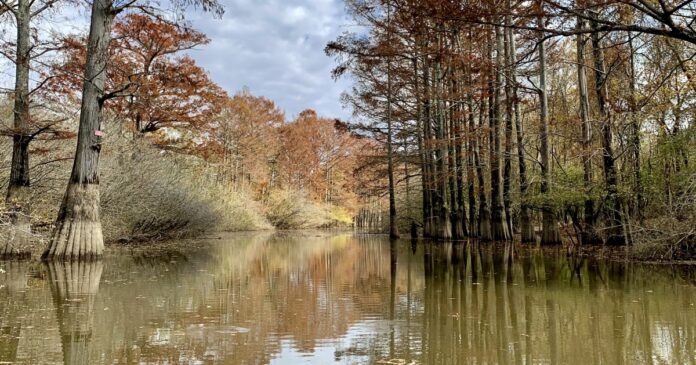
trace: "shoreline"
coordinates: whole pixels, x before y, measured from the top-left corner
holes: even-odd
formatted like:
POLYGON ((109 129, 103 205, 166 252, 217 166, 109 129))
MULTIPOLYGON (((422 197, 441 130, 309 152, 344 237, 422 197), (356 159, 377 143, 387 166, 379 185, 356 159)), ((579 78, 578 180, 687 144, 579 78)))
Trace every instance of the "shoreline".
MULTIPOLYGON (((402 244, 444 244, 459 245, 478 244, 480 248, 499 250, 505 250, 511 243, 516 255, 537 252, 553 252, 564 251, 567 256, 576 255, 576 257, 617 262, 636 263, 650 265, 668 265, 693 266, 696 270, 696 259, 681 258, 669 259, 641 258, 632 254, 630 246, 615 246, 595 245, 577 246, 570 244, 564 244, 556 246, 545 246, 538 243, 532 244, 523 244, 518 241, 504 242, 500 241, 492 242, 477 242, 477 239, 450 241, 439 241, 420 237, 416 240, 401 238, 396 241, 402 244)), ((239 236, 264 234, 283 235, 331 236, 337 234, 349 234, 355 236, 386 237, 386 234, 374 233, 357 233, 351 228, 341 228, 319 229, 315 228, 299 229, 285 229, 264 228, 255 230, 229 231, 217 231, 204 234, 181 237, 159 237, 146 239, 118 240, 105 243, 105 256, 110 256, 122 250, 132 249, 139 250, 170 250, 202 248, 207 245, 230 238, 242 238, 239 236)), ((37 244, 32 245, 29 256, 15 259, 4 259, 1 261, 22 260, 38 260, 47 246, 49 236, 37 233, 37 244)))

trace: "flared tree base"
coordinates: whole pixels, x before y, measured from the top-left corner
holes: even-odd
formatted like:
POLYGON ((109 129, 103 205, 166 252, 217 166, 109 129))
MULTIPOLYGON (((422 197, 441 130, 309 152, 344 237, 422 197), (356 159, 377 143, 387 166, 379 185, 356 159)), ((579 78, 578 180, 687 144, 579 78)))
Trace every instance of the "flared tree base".
POLYGON ((542 214, 542 221, 541 244, 544 245, 560 245, 562 242, 560 232, 557 221, 553 213, 549 211, 544 211, 542 214))
POLYGON ((66 260, 64 261, 98 259, 103 254, 104 246, 101 224, 99 220, 99 195, 98 184, 71 184, 68 188, 60 210, 55 229, 49 247, 42 256, 42 260, 48 261, 53 260, 66 260))
POLYGON ((479 237, 481 241, 493 241, 493 234, 492 234, 490 218, 483 215, 480 220, 479 223, 479 237))
POLYGON ((536 243, 536 235, 534 229, 534 227, 531 222, 528 213, 523 210, 520 217, 519 230, 520 228, 520 239, 522 243, 536 243))
POLYGON ((502 219, 495 221, 491 223, 491 227, 493 239, 497 241, 506 241, 510 240, 510 235, 507 229, 506 225, 502 219))
POLYGON ((460 240, 465 238, 464 222, 462 221, 460 217, 461 217, 460 213, 456 212, 454 212, 451 217, 452 227, 452 238, 456 240, 460 240))

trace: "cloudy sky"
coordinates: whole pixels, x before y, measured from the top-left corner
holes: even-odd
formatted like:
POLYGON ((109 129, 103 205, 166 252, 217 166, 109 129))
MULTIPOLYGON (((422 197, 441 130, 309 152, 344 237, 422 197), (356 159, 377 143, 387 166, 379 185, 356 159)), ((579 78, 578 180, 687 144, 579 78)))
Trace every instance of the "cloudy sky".
MULTIPOLYGON (((323 52, 325 45, 349 28, 350 21, 346 16, 344 0, 222 0, 226 12, 221 19, 215 19, 212 15, 193 10, 187 10, 186 19, 191 22, 194 28, 206 34, 211 40, 210 44, 197 48, 189 53, 210 75, 215 82, 232 94, 246 86, 253 94, 267 97, 275 101, 279 107, 285 111, 288 119, 292 118, 304 109, 311 108, 323 116, 349 119, 351 111, 343 108, 340 99, 341 93, 350 88, 351 81, 345 77, 335 82, 330 75, 335 62, 323 52)), ((60 12, 41 24, 42 32, 49 34, 53 32, 79 34, 84 34, 88 31, 89 7, 63 7, 60 12)), ((12 87, 14 69, 4 58, 0 57, 0 89, 12 87)), ((0 34, 12 38, 13 27, 8 28, 0 23, 0 34)))
POLYGON ((288 118, 292 118, 307 108, 314 109, 321 115, 346 119, 350 117, 350 111, 343 108, 339 99, 342 92, 350 88, 350 81, 346 78, 334 82, 329 74, 335 62, 323 53, 324 45, 346 29, 349 20, 346 16, 343 0, 222 0, 225 7, 225 13, 222 19, 214 19, 208 14, 190 11, 187 17, 196 29, 208 35, 212 42, 190 53, 203 68, 207 69, 212 79, 232 94, 246 85, 254 95, 263 95, 273 100, 285 111, 288 118))

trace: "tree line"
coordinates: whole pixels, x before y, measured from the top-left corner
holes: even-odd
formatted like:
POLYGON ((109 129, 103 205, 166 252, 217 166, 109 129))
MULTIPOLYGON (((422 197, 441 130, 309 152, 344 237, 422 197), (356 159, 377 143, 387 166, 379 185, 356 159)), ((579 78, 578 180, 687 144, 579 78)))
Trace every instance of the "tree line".
POLYGON ((486 241, 511 240, 516 233, 522 242, 535 242, 538 227, 542 244, 560 244, 563 236, 582 244, 626 245, 635 241, 664 239, 671 244, 694 242, 694 171, 694 73, 696 4, 691 1, 658 0, 564 1, 345 0, 358 31, 347 32, 328 44, 325 52, 336 59, 335 77, 350 75, 356 82, 344 99, 362 122, 356 128, 383 142, 389 178, 383 189, 389 196, 390 236, 399 237, 399 228, 420 226, 425 237, 448 239, 476 237, 486 241), (403 194, 404 184, 420 194, 421 213, 400 221, 395 197, 403 194))

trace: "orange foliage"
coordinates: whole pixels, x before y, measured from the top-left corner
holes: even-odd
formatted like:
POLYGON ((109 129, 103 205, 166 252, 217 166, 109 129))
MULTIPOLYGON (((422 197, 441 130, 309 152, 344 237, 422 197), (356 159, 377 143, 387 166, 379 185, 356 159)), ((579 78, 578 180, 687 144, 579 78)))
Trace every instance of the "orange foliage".
POLYGON ((353 173, 357 165, 357 157, 364 145, 363 140, 350 133, 346 125, 338 120, 318 117, 314 110, 304 110, 295 121, 287 124, 281 129, 282 147, 283 152, 279 157, 280 170, 286 183, 295 188, 306 190, 314 200, 341 205, 345 207, 353 207, 355 199, 355 187, 353 173))
POLYGON ((252 95, 246 91, 242 91, 227 99, 216 122, 216 129, 211 135, 223 167, 223 173, 226 180, 231 180, 238 188, 251 185, 260 192, 265 192, 271 183, 275 158, 279 151, 279 143, 278 128, 284 124, 284 113, 269 99, 252 95))
MULTIPOLYGON (((110 45, 110 58, 105 100, 109 109, 125 119, 133 130, 139 133, 153 132, 165 128, 187 129, 201 133, 207 131, 212 127, 210 121, 219 114, 223 103, 227 97, 224 91, 209 79, 207 73, 188 57, 174 57, 177 53, 209 42, 206 36, 189 28, 184 28, 145 15, 129 14, 118 19, 113 28, 113 39, 110 45)), ((84 38, 69 38, 64 40, 66 56, 63 62, 54 66, 53 72, 56 76, 50 83, 52 90, 64 95, 77 95, 82 87, 81 71, 84 66, 86 54, 84 38)))

